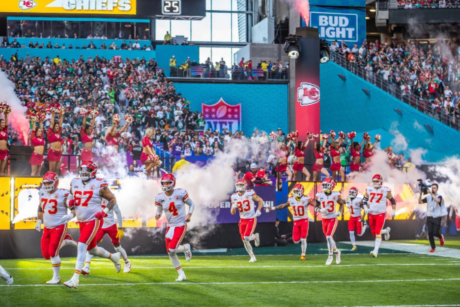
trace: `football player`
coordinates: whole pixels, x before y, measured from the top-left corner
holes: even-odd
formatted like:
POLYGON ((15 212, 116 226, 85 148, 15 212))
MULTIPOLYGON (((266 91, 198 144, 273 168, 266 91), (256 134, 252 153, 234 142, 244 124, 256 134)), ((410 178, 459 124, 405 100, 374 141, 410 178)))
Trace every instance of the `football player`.
POLYGON ((346 200, 346 204, 349 209, 350 213, 350 218, 348 222, 348 227, 350 236, 350 240, 352 244, 352 251, 357 251, 355 236, 355 229, 357 234, 360 238, 365 232, 367 228, 367 224, 363 226, 361 212, 362 207, 363 209, 362 198, 358 197, 358 190, 355 186, 349 189, 349 195, 346 200))
POLYGON ((274 210, 279 210, 285 208, 289 206, 292 207, 294 224, 293 229, 293 233, 292 237, 295 244, 301 243, 301 256, 300 260, 305 260, 305 256, 307 247, 307 239, 309 226, 308 211, 308 205, 313 205, 311 202, 312 198, 307 195, 304 195, 304 187, 300 184, 296 184, 293 188, 293 197, 289 198, 287 202, 269 209, 274 210))
POLYGON ((13 283, 14 281, 12 276, 0 265, 0 278, 4 280, 5 281, 7 285, 13 285, 13 283))
POLYGON ((113 262, 117 273, 121 270, 119 252, 112 254, 100 247, 97 247, 96 235, 103 224, 103 219, 116 204, 116 198, 108 187, 108 183, 103 178, 96 178, 97 167, 92 161, 86 161, 80 166, 79 177, 75 178, 71 181, 71 187, 70 191, 73 197, 68 203, 72 213, 63 217, 62 220, 66 222, 72 219, 76 216, 79 222, 80 232, 80 236, 78 242, 78 251, 75 272, 72 278, 63 284, 70 288, 77 288, 79 283, 79 277, 85 261, 87 251, 93 255, 109 259, 113 262), (104 199, 108 201, 106 209, 101 210, 102 200, 104 199))
POLYGON ((40 233, 42 222, 44 225, 44 230, 41 241, 41 248, 44 259, 50 260, 53 268, 53 278, 45 283, 48 284, 59 284, 61 280, 60 277, 60 269, 61 261, 59 256, 59 252, 66 238, 67 232, 67 221, 63 221, 62 218, 67 215, 67 199, 69 195, 69 190, 65 189, 58 189, 59 183, 59 178, 57 174, 52 172, 48 172, 43 176, 42 185, 39 194, 39 204, 37 218, 37 223, 35 229, 40 233))
POLYGON ((396 202, 392 195, 391 191, 388 187, 382 186, 383 182, 382 175, 376 174, 372 179, 372 186, 368 186, 363 198, 363 204, 369 206, 369 212, 368 216, 369 226, 373 236, 375 236, 375 245, 374 250, 369 253, 373 257, 377 257, 379 248, 382 240, 382 235, 384 235, 385 240, 389 240, 390 236, 390 227, 383 229, 385 221, 387 201, 390 200, 392 207, 392 212, 391 216, 394 217, 396 212, 396 202))
MULTIPOLYGON (((131 264, 129 260, 126 252, 122 246, 120 242, 124 235, 124 232, 122 226, 122 215, 118 205, 115 205, 113 209, 108 212, 108 216, 104 218, 102 227, 98 232, 96 236, 96 241, 101 242, 105 234, 108 235, 116 251, 120 253, 123 258, 125 262, 124 273, 129 273, 131 268, 131 264), (115 212, 117 216, 117 220, 115 220, 115 212)), ((90 266, 93 255, 88 252, 87 251, 85 265, 82 269, 82 275, 89 275, 90 271, 90 266)), ((105 209, 107 206, 107 201, 104 199, 102 202, 102 209, 105 209)))
POLYGON ((341 252, 337 248, 333 236, 337 227, 338 222, 338 218, 343 212, 343 207, 344 203, 340 192, 334 192, 333 190, 336 184, 331 178, 326 178, 322 183, 322 192, 316 194, 316 210, 322 213, 322 228, 327 241, 329 253, 326 265, 330 265, 333 260, 333 253, 336 257, 336 264, 340 264, 341 260, 341 252), (339 211, 336 211, 336 202, 340 205, 339 211))
POLYGON ((234 215, 238 209, 240 215, 239 230, 244 246, 251 258, 249 262, 255 262, 256 260, 250 241, 254 240, 257 248, 260 244, 260 238, 258 233, 254 233, 257 223, 257 217, 261 215, 261 209, 263 205, 263 199, 257 195, 254 190, 246 190, 247 185, 245 179, 239 179, 236 183, 236 192, 231 197, 232 206, 231 209, 231 214, 234 215), (258 206, 256 211, 254 202, 258 202, 258 206))
POLYGON ((184 252, 186 260, 190 261, 192 257, 190 244, 181 244, 187 229, 186 223, 190 222, 194 209, 194 203, 189 197, 187 191, 183 189, 175 189, 176 179, 172 174, 164 174, 161 179, 161 185, 163 192, 157 195, 155 199, 155 204, 157 208, 155 219, 159 220, 163 212, 165 212, 168 224, 165 238, 167 251, 171 261, 179 275, 176 281, 181 281, 186 280, 186 276, 181 267, 177 254, 179 252, 184 252), (188 213, 186 213, 185 205, 189 205, 188 213))

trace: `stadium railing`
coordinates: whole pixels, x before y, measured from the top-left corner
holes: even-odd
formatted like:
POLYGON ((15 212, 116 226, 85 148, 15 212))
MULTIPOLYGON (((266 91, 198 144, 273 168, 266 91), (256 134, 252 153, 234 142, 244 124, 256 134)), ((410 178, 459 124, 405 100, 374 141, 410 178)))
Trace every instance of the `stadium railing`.
POLYGON ((264 71, 261 69, 252 69, 252 70, 236 68, 232 68, 218 69, 206 67, 205 65, 196 65, 198 66, 193 66, 186 69, 181 69, 178 67, 169 67, 163 70, 167 73, 169 72, 170 78, 180 78, 203 79, 216 79, 238 81, 289 81, 289 69, 278 70, 274 71, 264 71))
MULTIPOLYGON (((78 173, 78 168, 83 161, 80 160, 80 155, 62 154, 62 162, 66 171, 70 173, 78 173)), ((160 167, 167 172, 171 172, 176 160, 174 156, 163 153, 159 153, 159 158, 162 163, 160 167)), ((12 162, 18 161, 28 163, 31 153, 26 153, 22 154, 9 154, 7 167, 9 171, 9 175, 11 176, 12 162)), ((106 165, 106 156, 101 156, 93 155, 93 161, 100 165, 106 165)), ((47 162, 45 158, 42 170, 42 175, 36 177, 40 177, 46 172, 47 166, 47 162)), ((17 166, 18 168, 22 168, 26 165, 22 164, 21 166, 17 166)), ((130 166, 127 163, 126 167, 130 166)))
POLYGON ((432 107, 433 99, 422 99, 413 93, 404 91, 396 85, 391 83, 375 73, 367 71, 361 67, 356 63, 351 62, 345 57, 343 55, 336 52, 331 52, 331 60, 337 64, 370 83, 376 86, 398 99, 422 112, 455 129, 460 131, 460 126, 459 122, 455 117, 450 115, 442 106, 436 107, 432 107))

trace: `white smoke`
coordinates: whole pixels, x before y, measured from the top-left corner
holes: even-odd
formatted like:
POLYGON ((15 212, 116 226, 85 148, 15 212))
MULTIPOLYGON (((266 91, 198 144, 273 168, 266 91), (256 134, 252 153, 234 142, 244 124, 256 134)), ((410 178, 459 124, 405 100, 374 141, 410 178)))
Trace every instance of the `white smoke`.
POLYGON ((429 169, 435 173, 435 177, 441 177, 444 181, 439 183, 439 194, 443 195, 446 205, 453 205, 460 209, 460 189, 458 188, 460 185, 460 159, 457 157, 449 157, 438 166, 434 166, 429 169))

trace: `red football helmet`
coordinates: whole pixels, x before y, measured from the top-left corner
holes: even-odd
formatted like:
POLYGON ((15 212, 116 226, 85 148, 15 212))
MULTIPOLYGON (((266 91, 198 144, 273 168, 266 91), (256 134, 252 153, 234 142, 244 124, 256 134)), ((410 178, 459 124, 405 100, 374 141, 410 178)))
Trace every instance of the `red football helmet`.
POLYGON ((237 193, 238 192, 245 192, 247 187, 246 181, 243 179, 238 179, 235 185, 237 193))
POLYGON ((373 176, 372 180, 374 188, 380 188, 382 186, 383 182, 383 177, 381 175, 377 174, 373 176))
POLYGON ((86 161, 82 163, 80 167, 79 175, 83 182, 84 181, 88 181, 88 180, 96 178, 97 168, 96 164, 91 161, 86 161))
POLYGON ((292 192, 295 197, 300 198, 304 196, 304 187, 300 184, 296 184, 293 188, 292 192))
POLYGON ((352 198, 353 198, 357 197, 358 193, 358 189, 355 187, 351 187, 353 188, 350 188, 349 192, 349 196, 352 198))
POLYGON ((59 178, 57 174, 53 172, 47 172, 44 176, 42 181, 43 185, 42 184, 42 189, 49 192, 52 191, 53 191, 58 188, 59 184, 59 178))
POLYGON ((328 193, 332 191, 335 187, 336 183, 330 178, 326 178, 322 183, 322 188, 323 192, 327 192, 328 193))
POLYGON ((173 190, 175 186, 176 182, 176 180, 173 174, 166 174, 162 176, 161 181, 161 186, 163 191, 165 192, 173 190))

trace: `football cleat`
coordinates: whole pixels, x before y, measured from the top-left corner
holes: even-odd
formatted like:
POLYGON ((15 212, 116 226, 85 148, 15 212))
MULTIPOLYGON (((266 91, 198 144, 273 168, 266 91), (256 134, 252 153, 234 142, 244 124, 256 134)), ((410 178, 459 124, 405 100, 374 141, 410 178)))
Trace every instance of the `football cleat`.
POLYGON ((77 242, 68 234, 67 233, 64 239, 63 244, 61 248, 65 246, 70 246, 68 245, 72 246, 77 247, 77 242))
POLYGON ((258 247, 260 244, 260 237, 259 233, 255 233, 255 238, 254 243, 255 247, 258 247))
POLYGON ((351 250, 352 251, 357 251, 357 247, 355 246, 353 246, 351 250))
POLYGON ((89 275, 90 275, 90 266, 88 265, 86 265, 82 268, 81 273, 86 276, 89 275))
POLYGON ((131 265, 130 261, 126 261, 125 263, 124 270, 123 272, 125 273, 129 273, 131 269, 131 265))
POLYGON ((329 255, 327 261, 326 260, 326 265, 331 265, 333 260, 333 256, 331 255, 329 255))
POLYGON ((301 261, 305 261, 306 259, 306 258, 303 254, 300 258, 301 261))
POLYGON ((178 279, 177 277, 176 281, 182 281, 186 280, 186 275, 184 273, 180 273, 178 279))
POLYGON ((250 260, 248 261, 251 263, 256 262, 257 261, 255 256, 252 256, 250 260))
POLYGON ((7 285, 13 285, 13 283, 14 281, 12 276, 1 266, 0 267, 0 278, 4 280, 5 281, 7 285))
POLYGON ((58 278, 53 277, 53 279, 49 281, 46 282, 46 284, 51 285, 56 284, 60 284, 61 280, 58 276, 58 278))
POLYGON ((190 244, 184 244, 185 249, 184 252, 186 260, 186 261, 190 261, 192 257, 192 254, 190 244))
POLYGON ((119 273, 121 269, 120 258, 120 254, 118 251, 117 253, 111 254, 110 260, 114 263, 115 267, 117 273, 119 273))
POLYGON ((441 233, 440 241, 440 245, 441 247, 444 246, 444 237, 441 233))
POLYGON ((389 227, 386 228, 387 232, 387 233, 384 234, 384 238, 386 242, 387 241, 390 239, 390 234, 391 228, 389 227))
POLYGON ((378 253, 374 251, 371 251, 370 254, 373 258, 377 258, 378 253))
POLYGON ((336 256, 336 264, 340 264, 341 262, 341 254, 340 250, 337 250, 335 254, 336 256))
POLYGON ((72 288, 77 289, 77 288, 79 284, 79 279, 77 278, 71 277, 73 278, 68 281, 63 283, 63 285, 69 288, 72 288))
POLYGON ((428 252, 430 253, 434 253, 435 251, 435 249, 432 249, 428 252))

